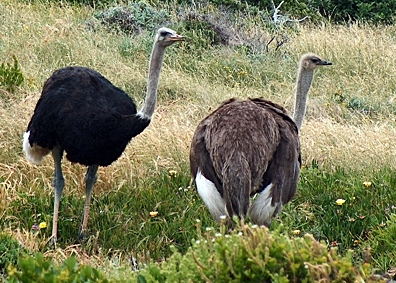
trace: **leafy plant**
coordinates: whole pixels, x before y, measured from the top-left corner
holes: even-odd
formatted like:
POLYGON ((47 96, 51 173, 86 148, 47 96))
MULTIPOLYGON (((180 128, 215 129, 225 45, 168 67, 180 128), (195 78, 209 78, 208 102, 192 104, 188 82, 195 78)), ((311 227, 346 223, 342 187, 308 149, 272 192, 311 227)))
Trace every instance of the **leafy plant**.
POLYGON ((63 283, 93 282, 104 283, 109 282, 104 276, 103 274, 96 269, 85 265, 78 265, 75 257, 69 257, 58 267, 49 259, 45 259, 41 253, 37 253, 35 257, 20 258, 18 262, 18 268, 12 267, 9 268, 9 276, 6 282, 10 283, 14 283, 18 282, 23 283, 29 283, 33 282, 40 283, 48 283, 52 282, 63 283))
POLYGON ((143 1, 133 2, 125 6, 116 6, 96 14, 95 18, 99 20, 105 26, 111 29, 117 30, 129 34, 140 34, 144 30, 152 31, 156 28, 165 23, 169 18, 169 14, 163 9, 158 9, 143 1))
POLYGON ((9 63, 2 63, 0 66, 0 85, 1 87, 5 87, 6 90, 10 92, 15 92, 15 88, 22 84, 24 80, 24 77, 21 70, 20 69, 16 56, 13 56, 13 66, 9 63))
POLYGON ((395 212, 390 215, 388 220, 384 223, 383 227, 379 227, 374 231, 372 236, 369 241, 370 245, 369 246, 370 253, 373 259, 382 270, 386 271, 388 268, 396 266, 396 260, 394 256, 396 249, 395 234, 396 236, 396 209, 395 205, 390 205, 389 210, 395 212))
POLYGON ((0 276, 6 274, 6 270, 9 265, 15 265, 17 262, 18 258, 22 255, 27 253, 26 249, 19 244, 19 242, 14 239, 9 235, 2 233, 0 233, 0 276))
POLYGON ((174 248, 174 254, 160 266, 153 264, 139 274, 148 282, 258 282, 357 282, 357 280, 367 279, 371 273, 371 268, 369 264, 365 264, 357 268, 353 266, 351 253, 343 257, 338 255, 336 249, 328 249, 326 245, 315 240, 312 235, 307 234, 303 237, 290 238, 281 233, 281 229, 270 233, 268 229, 255 226, 242 225, 235 230, 228 234, 222 226, 219 231, 210 230, 196 241, 185 255, 180 254, 174 248))

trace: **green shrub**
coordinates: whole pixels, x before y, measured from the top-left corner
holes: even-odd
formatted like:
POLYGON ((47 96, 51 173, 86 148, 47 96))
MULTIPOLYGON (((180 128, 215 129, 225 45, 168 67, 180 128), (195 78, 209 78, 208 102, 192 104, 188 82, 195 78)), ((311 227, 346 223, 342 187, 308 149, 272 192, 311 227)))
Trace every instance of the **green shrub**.
POLYGON ((9 63, 2 63, 0 66, 0 87, 3 87, 8 91, 13 93, 15 90, 15 88, 22 84, 24 80, 24 77, 19 67, 18 62, 18 61, 14 55, 13 57, 13 66, 9 63))
MULTIPOLYGON (((340 1, 332 0, 302 0, 298 1, 285 1, 280 9, 284 14, 293 17, 301 17, 308 16, 312 19, 317 20, 321 18, 319 15, 325 16, 334 22, 339 23, 353 21, 362 21, 366 22, 392 24, 394 21, 396 14, 396 2, 393 0, 375 1, 365 0, 361 1, 353 0, 340 1)), ((218 5, 224 5, 232 9, 237 10, 247 6, 246 4, 256 7, 260 9, 269 11, 273 10, 272 0, 248 0, 244 1, 234 0, 216 0, 212 1, 218 5)), ((275 6, 279 5, 281 1, 274 1, 275 6)))
POLYGON ((394 21, 396 13, 396 2, 392 0, 375 1, 365 0, 361 1, 353 0, 340 1, 320 0, 311 1, 312 8, 317 8, 321 14, 330 18, 334 21, 339 23, 358 20, 366 22, 379 23, 392 24, 394 21))
POLYGON ((19 242, 14 239, 9 235, 1 233, 0 236, 0 279, 2 275, 6 274, 6 270, 9 265, 14 265, 17 263, 18 257, 24 254, 26 254, 26 250, 19 243, 19 242))
POLYGON ((109 282, 101 272, 91 267, 83 265, 78 265, 75 257, 70 257, 67 259, 58 267, 50 260, 45 259, 41 253, 39 253, 34 257, 20 258, 18 261, 18 268, 13 267, 9 268, 9 277, 6 282, 11 283, 22 282, 30 283, 33 282, 38 283, 67 282, 74 283, 97 282, 104 283, 109 282))
POLYGON ((353 267, 351 252, 343 257, 339 256, 336 249, 328 249, 326 245, 315 240, 309 233, 303 237, 291 238, 282 234, 279 229, 271 233, 265 228, 242 226, 229 234, 224 233, 224 227, 221 228, 223 232, 208 231, 206 235, 195 242, 184 256, 174 249, 174 254, 160 266, 152 264, 140 272, 140 282, 266 282, 361 282, 365 279, 368 279, 371 273, 371 268, 369 264, 365 264, 359 267, 353 267))
POLYGON ((99 20, 105 26, 109 28, 121 31, 128 34, 138 34, 145 30, 152 31, 160 26, 164 25, 169 18, 168 12, 162 9, 158 9, 143 1, 138 1, 140 2, 131 3, 126 6, 116 6, 96 14, 95 18, 99 20))
POLYGON ((223 34, 211 20, 209 16, 202 14, 192 12, 185 14, 179 27, 180 32, 189 39, 189 44, 185 47, 190 51, 200 53, 203 49, 207 49, 212 46, 217 45, 221 43, 226 43, 221 39, 225 36, 224 32, 223 34))

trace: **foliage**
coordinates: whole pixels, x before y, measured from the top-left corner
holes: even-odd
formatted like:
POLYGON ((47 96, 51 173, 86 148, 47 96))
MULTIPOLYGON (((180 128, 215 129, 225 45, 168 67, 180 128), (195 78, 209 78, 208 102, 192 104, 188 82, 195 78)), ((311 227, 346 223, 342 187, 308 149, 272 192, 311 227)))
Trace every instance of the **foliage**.
POLYGON ((76 283, 94 282, 103 283, 109 282, 101 272, 96 269, 89 266, 82 265, 78 265, 76 258, 72 257, 67 258, 59 267, 55 265, 51 259, 45 259, 41 253, 37 253, 35 257, 20 258, 18 261, 18 268, 14 267, 10 267, 8 271, 9 272, 9 276, 6 282, 11 283, 48 283, 52 282, 61 283, 65 282, 76 283))
POLYGON ((183 255, 175 250, 173 255, 159 266, 152 264, 139 274, 148 282, 264 282, 355 282, 369 277, 371 273, 371 268, 367 263, 358 268, 353 267, 351 255, 349 253, 344 257, 338 255, 336 249, 328 249, 326 245, 315 240, 309 233, 303 237, 290 238, 282 234, 279 230, 270 233, 266 228, 251 227, 244 225, 228 233, 224 232, 224 227, 219 231, 212 230, 208 231, 194 243, 187 253, 183 255))
MULTIPOLYGON (((327 0, 304 0, 300 1, 285 1, 284 5, 282 5, 282 10, 286 13, 295 17, 310 16, 312 19, 319 20, 319 14, 327 18, 336 23, 340 23, 352 21, 359 21, 375 23, 383 23, 390 24, 394 22, 396 7, 396 3, 392 0, 378 1, 362 0, 364 1, 350 0, 345 1, 327 0)), ((248 0, 246 1, 252 5, 256 5, 262 8, 268 8, 272 6, 270 0, 262 0, 258 1, 248 0)), ((274 1, 277 6, 281 1, 274 1)))
POLYGON ((392 24, 395 20, 396 2, 392 0, 376 1, 365 0, 361 1, 351 0, 344 1, 324 0, 314 0, 311 5, 314 7, 316 6, 321 14, 328 17, 334 21, 339 23, 341 22, 358 21, 376 23, 392 24))
POLYGON ((128 34, 138 34, 145 30, 151 31, 165 24, 169 18, 169 14, 163 9, 159 9, 148 4, 147 2, 141 1, 129 3, 127 6, 116 6, 95 14, 95 18, 99 20, 102 24, 108 28, 124 32, 128 34))
MULTIPOLYGON (((182 251, 186 251, 189 246, 190 239, 195 236, 194 221, 199 216, 206 225, 214 224, 201 202, 197 201, 197 196, 194 190, 188 186, 190 181, 188 174, 171 170, 165 170, 160 173, 140 180, 136 179, 134 184, 130 186, 123 186, 116 190, 101 194, 91 205, 90 215, 88 228, 93 229, 87 233, 91 235, 83 247, 91 252, 100 249, 134 251, 134 253, 141 254, 144 260, 155 259, 169 256, 171 252, 169 247, 171 243, 176 246, 182 251), (152 216, 150 212, 158 213, 152 216), (100 232, 100 239, 97 238, 100 232)), ((18 226, 28 230, 36 224, 42 222, 51 223, 53 207, 53 196, 39 197, 22 192, 17 199, 9 204, 14 215, 19 215, 20 219, 18 226)), ((74 243, 81 219, 81 213, 84 201, 78 193, 70 194, 66 192, 62 196, 58 227, 59 234, 58 245, 65 246, 74 243)), ((49 228, 41 229, 38 236, 43 242, 49 236, 49 228)), ((16 223, 9 222, 10 227, 17 228, 16 223)))
POLYGON ((396 179, 392 170, 381 170, 370 176, 366 173, 366 180, 361 177, 353 178, 341 168, 337 168, 332 172, 318 168, 314 163, 312 166, 304 169, 300 178, 299 189, 295 199, 289 206, 285 207, 284 225, 287 225, 300 233, 312 233, 316 239, 325 241, 329 247, 338 247, 342 253, 350 249, 357 250, 371 237, 370 230, 376 230, 384 225, 390 213, 395 212, 394 200, 396 199, 396 193, 393 189, 396 185, 396 179), (342 203, 337 203, 338 199, 346 201, 342 203))
POLYGON ((13 56, 13 66, 9 63, 2 63, 0 66, 0 87, 4 88, 8 91, 13 93, 14 92, 15 92, 16 87, 20 86, 23 82, 24 81, 24 77, 18 63, 16 56, 13 56))
POLYGON ((204 14, 199 14, 191 12, 185 15, 179 28, 184 35, 193 43, 189 48, 192 52, 194 50, 198 53, 203 49, 207 49, 212 46, 227 42, 225 41, 226 33, 217 26, 215 22, 211 18, 211 17, 204 14))
POLYGON ((14 239, 9 235, 4 233, 0 233, 0 279, 2 275, 6 273, 6 268, 10 265, 14 265, 16 264, 19 257, 27 253, 27 250, 23 247, 14 239))
MULTIPOLYGON (((358 21, 379 24, 392 24, 395 20, 396 2, 392 0, 376 1, 365 0, 361 1, 355 0, 340 1, 334 0, 302 0, 298 1, 284 1, 282 8, 282 14, 287 17, 296 18, 308 16, 313 21, 320 21, 326 18, 335 23, 343 23, 352 21, 354 22, 358 21)), ((278 6, 282 1, 262 0, 214 0, 210 1, 201 1, 201 3, 209 3, 218 7, 225 7, 231 11, 251 10, 265 10, 269 12, 273 12, 275 7, 273 5, 278 6)), ((94 7, 106 7, 113 4, 115 1, 107 0, 67 0, 65 1, 75 5, 88 5, 94 7)), ((164 0, 150 0, 143 2, 156 5, 162 5, 169 2, 164 0)), ((191 0, 174 0, 180 5, 191 5, 191 0)), ((38 1, 51 3, 52 2, 59 2, 59 0, 23 0, 33 2, 38 1)), ((132 1, 133 6, 137 1, 132 1)))
POLYGON ((387 209, 394 211, 384 225, 374 230, 369 242, 370 246, 366 248, 370 251, 369 252, 377 265, 384 271, 385 271, 390 267, 396 268, 396 257, 395 259, 396 243, 395 239, 396 231, 396 220, 395 205, 393 205, 387 209))
MULTIPOLYGON (((321 16, 325 17, 336 23, 340 23, 352 21, 360 21, 365 22, 391 24, 394 22, 396 14, 396 2, 392 0, 378 1, 363 0, 363 1, 352 0, 342 1, 342 2, 334 0, 302 0, 300 1, 284 1, 282 8, 282 12, 289 17, 302 17, 309 16, 311 19, 316 21, 321 19, 321 16)), ((234 0, 215 0, 214 3, 218 5, 224 5, 234 10, 239 10, 247 7, 248 5, 269 11, 274 11, 273 2, 277 7, 282 1, 262 0, 248 0, 244 1, 234 0)))

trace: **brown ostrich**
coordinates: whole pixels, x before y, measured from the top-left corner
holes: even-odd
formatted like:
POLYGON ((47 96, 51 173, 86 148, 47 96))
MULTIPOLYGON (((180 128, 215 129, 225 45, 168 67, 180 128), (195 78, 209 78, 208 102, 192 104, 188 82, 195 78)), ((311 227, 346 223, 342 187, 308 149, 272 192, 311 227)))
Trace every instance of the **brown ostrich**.
POLYGON ((269 226, 271 222, 271 218, 280 212, 283 205, 290 201, 295 194, 301 165, 300 143, 298 134, 304 118, 308 93, 313 79, 314 71, 317 67, 332 64, 311 53, 302 55, 299 65, 296 85, 295 102, 293 118, 291 118, 283 107, 267 100, 260 98, 241 101, 234 99, 227 100, 212 113, 199 123, 192 140, 190 154, 190 165, 198 193, 204 202, 214 219, 218 221, 224 216, 229 218, 235 215, 242 219, 249 217, 254 224, 269 226))

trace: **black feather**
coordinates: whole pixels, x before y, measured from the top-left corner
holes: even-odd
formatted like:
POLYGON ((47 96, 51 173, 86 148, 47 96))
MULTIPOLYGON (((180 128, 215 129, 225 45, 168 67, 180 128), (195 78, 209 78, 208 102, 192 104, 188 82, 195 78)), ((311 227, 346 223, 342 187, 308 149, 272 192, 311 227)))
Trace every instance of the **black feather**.
POLYGON ((103 166, 109 165, 121 155, 131 138, 142 132, 150 123, 150 119, 142 119, 137 113, 136 107, 132 99, 123 91, 115 86, 99 73, 91 69, 82 67, 68 67, 56 71, 44 84, 43 90, 27 129, 30 133, 29 140, 30 145, 36 144, 42 147, 52 150, 57 145, 67 152, 67 160, 89 166, 95 164, 103 166))

